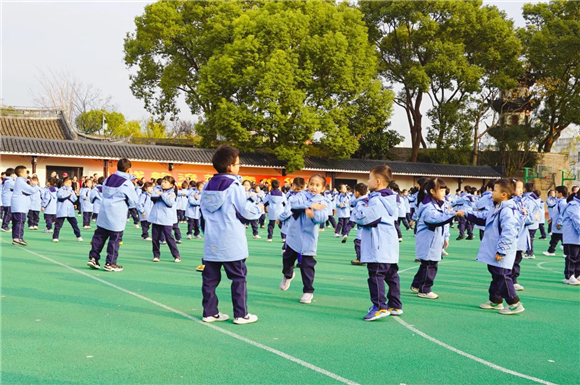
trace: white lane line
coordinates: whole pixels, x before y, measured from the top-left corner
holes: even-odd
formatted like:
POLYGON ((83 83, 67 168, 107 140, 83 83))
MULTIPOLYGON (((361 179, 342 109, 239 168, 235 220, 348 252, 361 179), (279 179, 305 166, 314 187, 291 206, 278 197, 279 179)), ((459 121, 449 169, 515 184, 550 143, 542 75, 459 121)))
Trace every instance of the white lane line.
MULTIPOLYGON (((53 263, 66 268, 74 272, 85 276, 115 289, 143 300, 186 318, 236 339, 279 356, 290 361, 316 372, 324 375, 344 384, 355 385, 359 384, 343 377, 295 357, 252 340, 209 323, 206 323, 197 318, 154 300, 121 287, 77 269, 30 250, 25 248, 20 248, 22 250, 53 263)), ((1 241, 6 244, 8 242, 1 241)))
POLYGON ((401 325, 426 339, 434 343, 469 359, 473 360, 493 369, 509 374, 526 379, 539 383, 547 385, 556 385, 556 384, 537 378, 520 373, 500 366, 472 355, 447 344, 440 341, 417 329, 404 321, 399 317, 392 317, 401 325))
MULTIPOLYGON (((440 261, 439 265, 443 264, 447 264, 451 263, 456 262, 468 261, 470 259, 464 259, 460 260, 456 260, 440 261)), ((419 264, 415 265, 417 266, 412 266, 408 268, 398 271, 399 275, 400 274, 407 271, 415 269, 416 270, 421 265, 419 264)))
POLYGON ((546 263, 558 262, 562 262, 560 261, 543 261, 545 262, 541 262, 536 265, 539 268, 548 271, 559 274, 563 274, 563 272, 561 271, 557 271, 547 268, 543 267, 542 265, 546 263))

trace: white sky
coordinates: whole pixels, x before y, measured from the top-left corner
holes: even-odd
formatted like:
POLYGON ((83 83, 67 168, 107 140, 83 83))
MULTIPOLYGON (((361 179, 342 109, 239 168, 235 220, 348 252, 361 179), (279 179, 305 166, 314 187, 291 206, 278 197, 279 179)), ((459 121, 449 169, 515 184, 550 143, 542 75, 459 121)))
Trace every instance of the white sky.
MULTIPOLYGON (((130 91, 129 72, 123 62, 123 40, 127 33, 134 31, 134 18, 142 14, 147 1, 106 1, 84 2, 79 1, 41 2, 8 1, 0 0, 1 26, 1 84, 0 97, 4 105, 19 107, 30 107, 34 105, 30 91, 39 89, 35 79, 41 69, 45 72, 49 70, 68 70, 84 83, 93 85, 102 90, 104 95, 111 95, 118 111, 123 113, 128 120, 140 120, 149 115, 143 107, 143 102, 135 98, 130 91)), ((496 5, 520 26, 524 25, 520 10, 525 2, 505 1, 484 1, 484 3, 496 5)), ((407 138, 400 146, 410 146, 409 129, 403 109, 396 106, 391 126, 407 138)), ((182 119, 194 119, 184 103, 180 103, 182 119)), ((424 113, 424 128, 429 124, 424 113)), ((425 104, 425 113, 429 106, 425 104)))

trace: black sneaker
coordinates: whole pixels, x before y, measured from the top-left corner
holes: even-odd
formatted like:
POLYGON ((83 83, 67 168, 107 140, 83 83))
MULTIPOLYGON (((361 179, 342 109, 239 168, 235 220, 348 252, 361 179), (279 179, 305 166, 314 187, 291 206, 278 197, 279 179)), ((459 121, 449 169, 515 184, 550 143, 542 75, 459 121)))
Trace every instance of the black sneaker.
POLYGON ((87 261, 87 265, 94 269, 100 269, 101 267, 97 260, 94 258, 90 258, 88 262, 87 261))
POLYGON ((465 239, 467 240, 472 240, 475 238, 472 236, 470 236, 465 239))
POLYGON ((467 238, 463 235, 462 237, 461 235, 457 237, 456 240, 461 240, 467 238))
POLYGON ((123 269, 123 267, 119 265, 113 264, 106 264, 105 263, 104 270, 109 271, 122 271, 123 269))
POLYGON ((15 245, 27 246, 27 242, 22 239, 13 239, 13 240, 12 244, 15 245))
POLYGON ((177 240, 176 239, 176 244, 181 244, 182 243, 181 239, 177 240))
POLYGON ((540 237, 539 240, 545 240, 548 238, 546 237, 540 237))

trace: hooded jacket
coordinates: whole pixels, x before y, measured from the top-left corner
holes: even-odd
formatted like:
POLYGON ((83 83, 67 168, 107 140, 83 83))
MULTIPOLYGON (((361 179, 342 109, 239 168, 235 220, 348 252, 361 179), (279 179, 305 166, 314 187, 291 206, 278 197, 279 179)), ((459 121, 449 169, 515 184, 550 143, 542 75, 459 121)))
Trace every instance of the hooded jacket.
POLYGON ((99 184, 94 187, 90 192, 89 197, 90 202, 93 204, 93 213, 98 214, 99 214, 102 201, 102 185, 99 184))
POLYGON ((340 193, 336 198, 336 205, 335 205, 337 213, 337 217, 340 218, 346 218, 350 217, 350 203, 351 199, 347 193, 340 193))
POLYGON ((93 212, 93 205, 90 200, 90 193, 93 190, 87 187, 84 187, 80 189, 79 195, 79 199, 81 206, 81 211, 84 212, 93 212))
POLYGON ((147 191, 143 191, 139 196, 137 207, 139 214, 140 221, 149 221, 150 214, 153 206, 153 202, 151 198, 151 193, 150 195, 147 191))
POLYGON ((178 222, 177 211, 177 197, 175 192, 175 188, 164 190, 158 185, 156 185, 153 190, 151 197, 153 204, 148 221, 153 224, 164 226, 171 226, 178 222))
POLYGON ((73 205, 78 199, 75 192, 72 187, 69 187, 64 185, 57 190, 57 212, 56 214, 57 218, 75 217, 75 210, 73 205))
POLYGON ((580 245, 580 200, 576 195, 571 201, 566 204, 556 224, 561 226, 563 237, 562 242, 563 244, 580 245))
POLYGON ((2 182, 2 201, 4 206, 11 206, 11 200, 15 183, 15 179, 11 177, 5 177, 2 182))
POLYGON ((57 209, 57 191, 56 187, 52 186, 47 186, 43 191, 41 199, 41 207, 44 208, 44 214, 49 215, 56 215, 57 209))
POLYGON ((309 191, 305 190, 290 196, 289 201, 291 208, 291 215, 288 220, 290 221, 286 237, 286 245, 298 253, 305 256, 315 256, 317 253, 317 247, 320 224, 325 222, 328 217, 327 211, 328 206, 321 210, 314 210, 314 218, 310 218, 306 215, 305 210, 315 203, 320 203, 324 205, 328 205, 328 201, 320 194, 314 194, 309 191))
POLYGON ((137 206, 137 196, 132 181, 136 177, 125 172, 117 171, 103 182, 102 189, 102 200, 97 221, 97 226, 107 230, 116 232, 125 230, 128 208, 137 206))
POLYGON ((31 205, 31 196, 38 193, 40 189, 38 186, 32 186, 27 183, 27 178, 18 176, 13 187, 13 193, 11 199, 11 211, 14 213, 25 213, 27 214, 30 209, 31 205))
POLYGON ((448 224, 452 222, 455 215, 453 211, 446 210, 446 205, 444 201, 437 201, 430 196, 426 196, 419 208, 418 213, 416 240, 416 257, 422 260, 435 261, 440 261, 445 240, 449 238, 448 224))
POLYGON ((269 220, 277 220, 284 210, 286 202, 286 198, 284 194, 278 189, 274 189, 264 198, 264 204, 268 210, 268 216, 269 220))
POLYGON ((185 214, 187 218, 200 219, 201 215, 200 205, 201 199, 201 192, 194 188, 189 191, 187 198, 187 206, 185 214), (197 199, 196 197, 197 194, 197 199))

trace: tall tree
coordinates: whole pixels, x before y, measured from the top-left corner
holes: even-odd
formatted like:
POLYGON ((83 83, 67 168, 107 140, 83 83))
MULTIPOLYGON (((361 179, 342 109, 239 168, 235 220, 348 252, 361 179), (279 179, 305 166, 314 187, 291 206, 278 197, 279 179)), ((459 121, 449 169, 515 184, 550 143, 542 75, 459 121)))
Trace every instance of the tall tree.
POLYGON ((543 128, 544 134, 539 142, 538 151, 543 152, 549 152, 555 142, 570 124, 580 124, 580 66, 580 2, 574 1, 552 1, 548 3, 528 4, 524 5, 524 18, 526 22, 526 28, 519 30, 525 49, 525 55, 530 71, 536 76, 536 89, 540 95, 541 103, 534 115, 539 125, 543 128))

